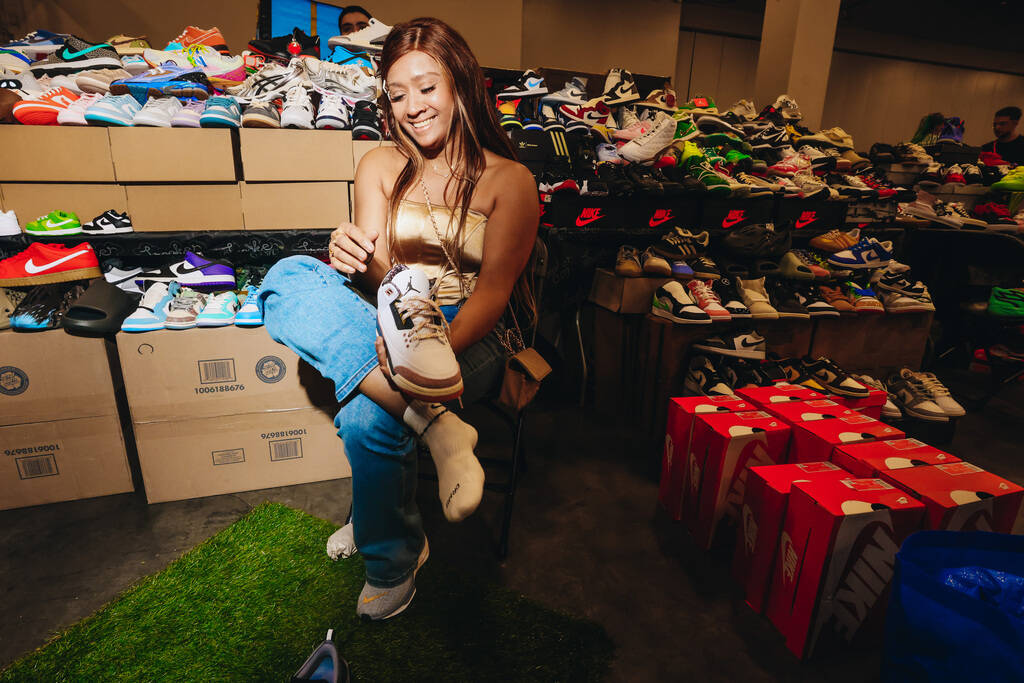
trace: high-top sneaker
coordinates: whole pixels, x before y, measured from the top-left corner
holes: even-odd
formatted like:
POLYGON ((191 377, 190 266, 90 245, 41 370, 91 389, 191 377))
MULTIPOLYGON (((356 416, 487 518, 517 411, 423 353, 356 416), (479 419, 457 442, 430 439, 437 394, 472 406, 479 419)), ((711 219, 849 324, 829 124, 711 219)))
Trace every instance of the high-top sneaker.
POLYGON ((449 341, 446 321, 443 314, 431 296, 430 282, 422 271, 397 264, 384 278, 378 291, 378 331, 384 342, 387 359, 387 372, 403 393, 422 400, 443 402, 457 398, 462 393, 463 385, 459 365, 449 341))
POLYGON ((950 142, 962 144, 964 131, 964 122, 958 117, 952 117, 945 120, 942 130, 937 139, 938 142, 950 142))
POLYGON ((378 110, 376 103, 370 100, 357 100, 354 106, 352 120, 352 133, 353 139, 362 140, 381 140, 381 134, 378 110))
POLYGON ((609 70, 605 83, 603 98, 604 103, 609 106, 621 105, 639 100, 640 96, 631 73, 624 69, 614 68, 609 70))
POLYGON ((513 83, 505 88, 496 96, 498 100, 509 100, 544 95, 549 92, 543 77, 532 70, 527 70, 513 83))

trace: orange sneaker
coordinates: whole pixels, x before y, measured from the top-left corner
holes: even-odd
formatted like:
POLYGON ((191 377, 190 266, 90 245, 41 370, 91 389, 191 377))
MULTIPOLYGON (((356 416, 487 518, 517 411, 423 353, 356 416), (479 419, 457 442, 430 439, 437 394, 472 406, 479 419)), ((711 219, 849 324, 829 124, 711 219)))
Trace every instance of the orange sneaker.
POLYGON ((848 232, 842 232, 836 229, 831 230, 826 233, 817 236, 811 239, 809 244, 813 248, 832 253, 836 253, 850 248, 858 242, 860 238, 860 229, 856 228, 848 232))
POLYGON ((855 305, 851 297, 845 293, 838 286, 834 287, 823 285, 819 287, 819 292, 826 301, 842 315, 856 315, 855 305))
POLYGON ((63 110, 79 99, 79 95, 64 87, 58 87, 50 89, 35 97, 23 100, 14 104, 12 110, 13 115, 20 123, 28 125, 57 125, 57 116, 63 110))
POLYGON ((187 26, 178 37, 171 41, 178 43, 184 48, 198 44, 210 46, 222 54, 230 56, 230 52, 227 47, 225 38, 217 27, 213 27, 209 29, 203 29, 193 26, 187 26))

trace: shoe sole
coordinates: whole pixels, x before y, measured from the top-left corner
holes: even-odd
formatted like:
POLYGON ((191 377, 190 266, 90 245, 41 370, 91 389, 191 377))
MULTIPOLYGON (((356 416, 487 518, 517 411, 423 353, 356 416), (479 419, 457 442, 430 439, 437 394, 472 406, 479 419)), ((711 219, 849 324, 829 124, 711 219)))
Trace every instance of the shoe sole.
POLYGON ((693 344, 693 348, 703 350, 712 353, 733 357, 752 359, 765 359, 765 351, 734 349, 724 349, 700 344, 693 344))
POLYGON ((110 69, 123 69, 123 64, 118 60, 108 57, 96 57, 98 58, 43 65, 32 66, 28 69, 33 76, 37 77, 46 76, 71 75, 87 70, 110 69))
POLYGON ((133 125, 132 120, 127 120, 110 118, 100 115, 85 116, 86 122, 91 125, 103 125, 129 127, 133 125))
MULTIPOLYGON (((443 403, 458 398, 463 393, 464 387, 463 382, 460 376, 457 384, 448 387, 436 388, 421 387, 395 372, 391 355, 385 343, 385 355, 387 362, 385 369, 385 373, 395 385, 406 394, 418 399, 430 402, 439 402, 443 403)), ((378 325, 378 334, 381 331, 378 325)))
POLYGON ((670 321, 679 324, 689 325, 693 324, 700 325, 710 324, 713 322, 710 318, 706 320, 699 320, 681 319, 676 317, 670 313, 658 308, 652 308, 652 314, 656 316, 670 321))
POLYGON ((123 326, 121 327, 121 331, 126 332, 144 332, 155 331, 159 330, 164 329, 164 325, 161 321, 161 323, 143 327, 144 326, 131 326, 127 327, 123 326))
POLYGON ((902 409, 906 416, 916 418, 924 421, 935 422, 948 422, 949 418, 944 415, 940 416, 936 415, 932 415, 924 413, 920 413, 907 406, 902 406, 902 409))
POLYGON ((192 321, 190 322, 184 323, 164 322, 164 329, 181 330, 192 329, 198 326, 196 321, 192 321))
POLYGON ((42 237, 64 235, 72 235, 81 234, 83 231, 81 227, 74 228, 40 231, 26 229, 25 234, 31 235, 37 237, 42 237))
POLYGON ((837 385, 834 385, 825 383, 821 383, 826 389, 835 394, 846 397, 853 398, 868 398, 870 391, 862 392, 855 392, 837 385))
POLYGON ((0 286, 5 287, 12 287, 41 284, 50 284, 103 277, 102 273, 99 267, 89 267, 41 275, 28 276, 19 278, 12 278, 0 280, 0 286))
POLYGON ((693 276, 695 278, 702 279, 719 280, 721 277, 721 275, 717 273, 703 272, 694 271, 693 276))
POLYGON ((236 319, 232 318, 233 319, 213 320, 205 320, 197 319, 196 324, 197 327, 221 327, 234 325, 236 319))
POLYGON ((549 90, 546 87, 542 88, 526 90, 522 90, 515 92, 507 92, 499 93, 495 99, 503 101, 538 95, 544 95, 548 94, 549 90))
POLYGON ((787 312, 779 312, 778 316, 780 320, 781 319, 797 319, 810 320, 811 316, 809 313, 787 312))
POLYGON ((239 320, 236 318, 234 325, 238 327, 253 327, 264 326, 264 320, 255 321, 239 320))
POLYGON ((132 227, 126 228, 117 228, 105 230, 91 230, 83 229, 81 234, 88 236, 98 236, 116 234, 120 234, 133 233, 134 231, 132 227))

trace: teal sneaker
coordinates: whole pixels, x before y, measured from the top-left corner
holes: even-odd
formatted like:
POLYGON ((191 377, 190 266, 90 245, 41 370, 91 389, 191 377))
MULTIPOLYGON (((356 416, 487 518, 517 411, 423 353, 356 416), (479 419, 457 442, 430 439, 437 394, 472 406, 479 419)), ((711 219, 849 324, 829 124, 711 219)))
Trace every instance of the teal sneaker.
POLYGON ((196 318, 196 327, 216 327, 232 325, 236 320, 236 313, 238 309, 238 298, 234 291, 225 291, 213 295, 209 298, 201 311, 196 318))
POLYGON ((154 282, 147 289, 136 311, 127 317, 122 324, 121 329, 126 332, 143 332, 164 329, 167 316, 171 302, 181 286, 176 282, 154 282))
POLYGON ((254 327, 263 325, 263 317, 257 301, 259 288, 255 286, 251 286, 248 290, 247 296, 236 314, 234 322, 235 326, 248 327, 254 327))

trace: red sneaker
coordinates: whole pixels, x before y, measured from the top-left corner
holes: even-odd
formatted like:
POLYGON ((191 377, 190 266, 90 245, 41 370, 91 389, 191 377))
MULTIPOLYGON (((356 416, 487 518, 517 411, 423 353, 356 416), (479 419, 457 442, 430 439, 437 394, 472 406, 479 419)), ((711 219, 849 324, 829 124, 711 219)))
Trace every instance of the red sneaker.
POLYGON ((944 184, 958 184, 962 185, 966 184, 962 169, 959 165, 955 164, 949 167, 948 166, 944 180, 944 184))
POLYGON ((979 162, 988 166, 1005 166, 1009 165, 1009 162, 1002 158, 998 153, 994 152, 983 151, 979 155, 979 162))
POLYGON ((27 249, 16 255, 0 261, 0 286, 22 286, 54 283, 101 277, 102 273, 96 256, 91 245, 85 242, 71 246, 33 242, 27 249))
POLYGON ((60 112, 68 107, 75 101, 79 99, 79 95, 64 87, 57 87, 48 90, 35 97, 21 100, 13 105, 12 114, 20 123, 30 125, 57 125, 57 117, 60 112))

